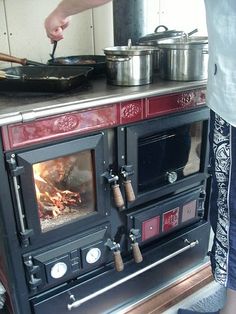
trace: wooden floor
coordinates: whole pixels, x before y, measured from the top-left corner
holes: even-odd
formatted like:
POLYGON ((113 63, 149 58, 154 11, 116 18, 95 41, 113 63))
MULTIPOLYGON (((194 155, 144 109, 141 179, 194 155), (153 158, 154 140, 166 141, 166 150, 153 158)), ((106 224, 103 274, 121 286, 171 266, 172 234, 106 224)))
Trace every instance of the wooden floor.
POLYGON ((142 303, 126 313, 127 314, 158 314, 162 313, 171 307, 190 295, 203 287, 213 281, 212 273, 211 272, 211 268, 209 263, 202 268, 194 273, 173 285, 169 288, 164 291, 153 296, 149 299, 142 303))

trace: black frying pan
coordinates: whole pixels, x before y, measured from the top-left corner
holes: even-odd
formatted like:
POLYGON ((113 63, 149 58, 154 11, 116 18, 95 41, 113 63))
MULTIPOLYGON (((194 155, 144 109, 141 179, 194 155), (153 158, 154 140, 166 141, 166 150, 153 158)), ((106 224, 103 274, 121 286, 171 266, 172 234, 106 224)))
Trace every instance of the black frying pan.
POLYGON ((94 70, 90 67, 70 66, 71 67, 57 66, 18 66, 20 67, 15 67, 3 69, 6 74, 14 75, 16 77, 9 77, 0 80, 0 91, 15 91, 38 92, 62 92, 67 91, 80 86, 87 84, 89 74, 94 70))
POLYGON ((77 65, 85 67, 91 67, 94 69, 93 74, 97 75, 100 74, 104 74, 105 72, 106 64, 106 60, 105 56, 101 55, 80 55, 76 56, 59 57, 48 60, 48 64, 50 65, 71 66, 77 66, 77 65))

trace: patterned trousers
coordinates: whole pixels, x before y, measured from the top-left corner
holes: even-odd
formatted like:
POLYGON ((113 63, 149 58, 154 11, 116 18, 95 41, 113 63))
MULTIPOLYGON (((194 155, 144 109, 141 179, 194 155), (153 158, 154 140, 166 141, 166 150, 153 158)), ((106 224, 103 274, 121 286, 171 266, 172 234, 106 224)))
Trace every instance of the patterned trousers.
POLYGON ((236 290, 236 128, 230 125, 219 116, 211 111, 210 136, 209 135, 210 149, 210 164, 212 176, 212 186, 210 206, 210 220, 214 235, 213 245, 210 254, 213 274, 216 281, 221 284, 231 289, 236 290))

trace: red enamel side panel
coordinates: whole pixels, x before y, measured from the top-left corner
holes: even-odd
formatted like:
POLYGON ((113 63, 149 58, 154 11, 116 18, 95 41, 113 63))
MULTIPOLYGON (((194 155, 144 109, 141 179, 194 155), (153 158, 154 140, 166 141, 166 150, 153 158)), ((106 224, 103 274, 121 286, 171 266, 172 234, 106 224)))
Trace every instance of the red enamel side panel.
POLYGON ((36 143, 39 143, 54 139, 59 139, 74 135, 115 126, 118 120, 117 114, 117 107, 114 105, 110 105, 93 109, 88 109, 83 111, 68 113, 61 115, 48 118, 40 119, 36 121, 11 125, 2 128, 2 132, 4 145, 4 149, 8 150, 26 146, 36 143))
POLYGON ((10 150, 56 139, 61 139, 71 135, 87 133, 94 131, 131 123, 179 111, 183 111, 189 109, 205 104, 205 89, 197 89, 180 93, 128 101, 95 108, 89 108, 84 110, 73 112, 69 112, 64 114, 36 120, 37 121, 19 123, 1 127, 4 149, 6 151, 10 150))
POLYGON ((146 110, 146 117, 149 118, 154 117, 158 115, 162 115, 175 112, 189 109, 205 104, 205 90, 201 89, 196 90, 188 91, 185 92, 173 94, 166 96, 167 95, 156 97, 154 97, 147 99, 146 110))
POLYGON ((142 99, 137 99, 139 100, 136 100, 124 102, 123 101, 120 105, 119 111, 120 109, 120 124, 125 124, 134 122, 139 121, 144 119, 145 115, 144 108, 145 110, 144 101, 146 100, 142 99))

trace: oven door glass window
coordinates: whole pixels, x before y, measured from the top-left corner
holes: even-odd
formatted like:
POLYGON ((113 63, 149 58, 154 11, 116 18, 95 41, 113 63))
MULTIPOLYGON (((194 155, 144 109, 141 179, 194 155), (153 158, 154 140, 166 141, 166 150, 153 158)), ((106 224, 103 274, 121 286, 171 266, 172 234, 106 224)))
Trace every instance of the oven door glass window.
POLYGON ((33 164, 33 171, 39 220, 42 232, 46 232, 79 219, 86 217, 96 211, 95 204, 96 195, 95 190, 95 176, 92 150, 87 150, 78 153, 33 164))
POLYGON ((199 172, 200 168, 201 138, 202 140, 202 121, 201 121, 178 127, 165 131, 138 138, 138 191, 143 192, 148 191, 180 179, 195 173, 199 172))

